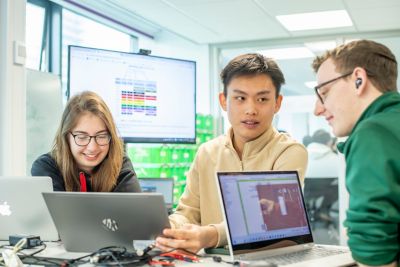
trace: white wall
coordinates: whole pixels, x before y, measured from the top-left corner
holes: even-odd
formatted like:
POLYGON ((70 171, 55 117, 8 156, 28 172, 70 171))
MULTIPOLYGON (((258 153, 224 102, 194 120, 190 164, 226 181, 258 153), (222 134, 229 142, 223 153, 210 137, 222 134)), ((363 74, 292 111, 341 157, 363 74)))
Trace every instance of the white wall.
MULTIPOLYGON (((25 42, 25 22, 26 0, 0 0, 0 111, 0 175, 25 175, 27 146, 26 135, 26 84, 25 69, 23 65, 14 64, 13 59, 13 45, 14 41, 25 42)), ((167 31, 162 31, 157 34, 155 39, 151 39, 144 37, 139 38, 138 47, 152 50, 153 55, 192 60, 197 61, 197 112, 207 114, 211 113, 209 77, 209 49, 208 45, 199 45, 167 31)))
POLYGON ((312 135, 316 130, 320 129, 324 129, 331 133, 331 129, 323 117, 317 117, 313 114, 316 98, 316 96, 312 95, 308 95, 306 96, 287 96, 283 98, 281 109, 278 113, 276 124, 278 129, 288 131, 297 141, 301 142, 303 137, 308 134, 308 135, 312 135))
POLYGON ((25 10, 26 0, 0 0, 0 175, 25 175, 26 163, 26 108, 25 85, 25 68, 21 65, 15 64, 13 60, 13 45, 15 41, 25 43, 25 10))
POLYGON ((211 112, 210 100, 209 55, 209 49, 208 45, 199 45, 185 39, 167 31, 163 31, 158 34, 154 40, 144 37, 140 37, 138 41, 138 47, 142 49, 149 49, 152 51, 151 55, 176 58, 196 61, 197 90, 196 99, 196 107, 197 113, 210 114, 211 112))

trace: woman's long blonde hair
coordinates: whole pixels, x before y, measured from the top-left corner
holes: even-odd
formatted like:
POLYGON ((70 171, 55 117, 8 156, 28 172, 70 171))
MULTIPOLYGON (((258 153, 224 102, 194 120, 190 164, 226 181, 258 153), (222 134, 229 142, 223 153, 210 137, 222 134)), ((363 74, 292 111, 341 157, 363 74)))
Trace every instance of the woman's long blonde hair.
POLYGON ((55 137, 54 144, 51 153, 57 164, 64 179, 66 191, 80 191, 79 173, 79 169, 74 159, 69 145, 68 136, 77 123, 79 118, 84 114, 90 113, 100 118, 104 123, 111 137, 108 154, 102 162, 94 168, 91 178, 92 190, 96 192, 110 192, 116 184, 120 172, 122 167, 123 157, 123 143, 117 134, 116 126, 111 113, 107 106, 100 96, 90 91, 86 91, 72 97, 68 102, 63 113, 61 121, 55 137))

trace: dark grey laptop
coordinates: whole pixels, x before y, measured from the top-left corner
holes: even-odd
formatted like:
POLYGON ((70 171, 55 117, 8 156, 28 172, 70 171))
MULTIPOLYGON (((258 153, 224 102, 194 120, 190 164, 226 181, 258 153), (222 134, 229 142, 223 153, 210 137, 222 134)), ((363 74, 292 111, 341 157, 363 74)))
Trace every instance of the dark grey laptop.
POLYGON ((142 190, 142 192, 153 193, 160 193, 164 196, 164 200, 167 208, 169 212, 171 212, 173 207, 173 201, 174 179, 172 178, 139 178, 140 185, 142 190))
POLYGON ((353 265, 354 261, 349 251, 346 247, 314 245, 312 234, 297 173, 296 171, 266 171, 262 172, 217 172, 217 177, 221 203, 226 224, 229 248, 232 260, 251 261, 257 260, 262 262, 266 265, 272 263, 278 266, 297 267, 344 266, 353 265))
POLYGON ((94 252, 101 248, 108 246, 122 246, 132 250, 135 242, 142 242, 145 240, 154 240, 157 236, 161 234, 164 228, 169 228, 170 226, 162 194, 156 193, 91 193, 69 192, 54 192, 42 194, 59 233, 64 246, 67 251, 76 252, 94 252))

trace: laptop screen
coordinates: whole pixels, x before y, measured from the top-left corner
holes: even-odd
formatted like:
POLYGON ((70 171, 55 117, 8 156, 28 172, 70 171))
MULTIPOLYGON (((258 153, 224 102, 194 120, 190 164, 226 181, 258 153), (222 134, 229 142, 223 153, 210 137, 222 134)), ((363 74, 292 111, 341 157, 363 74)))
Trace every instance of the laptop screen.
POLYGON ((160 193, 164 196, 164 200, 167 206, 172 206, 173 204, 173 196, 174 182, 173 178, 140 178, 139 181, 142 191, 143 192, 153 193, 155 192, 160 193))
POLYGON ((226 218, 228 226, 230 242, 233 250, 245 250, 270 246, 273 247, 280 243, 291 244, 301 244, 313 242, 310 226, 309 225, 301 189, 296 171, 270 171, 266 172, 221 172, 217 174, 226 218))

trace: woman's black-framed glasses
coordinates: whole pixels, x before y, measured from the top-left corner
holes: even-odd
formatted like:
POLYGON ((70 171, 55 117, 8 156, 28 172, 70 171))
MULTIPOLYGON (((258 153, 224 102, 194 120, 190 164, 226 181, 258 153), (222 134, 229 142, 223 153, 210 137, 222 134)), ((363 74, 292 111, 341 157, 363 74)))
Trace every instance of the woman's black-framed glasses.
POLYGON ((107 133, 95 135, 96 136, 92 136, 85 134, 74 134, 71 132, 70 134, 72 135, 77 146, 87 146, 90 142, 93 137, 97 145, 102 146, 108 145, 110 143, 111 139, 111 138, 110 134, 107 133))
POLYGON ((338 80, 346 77, 352 74, 354 72, 352 71, 345 74, 341 75, 337 77, 322 83, 314 87, 315 92, 317 96, 321 102, 323 105, 324 103, 324 99, 321 94, 320 89, 330 83, 334 82, 338 80))

